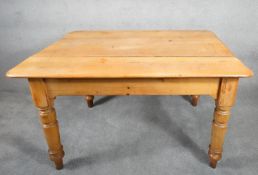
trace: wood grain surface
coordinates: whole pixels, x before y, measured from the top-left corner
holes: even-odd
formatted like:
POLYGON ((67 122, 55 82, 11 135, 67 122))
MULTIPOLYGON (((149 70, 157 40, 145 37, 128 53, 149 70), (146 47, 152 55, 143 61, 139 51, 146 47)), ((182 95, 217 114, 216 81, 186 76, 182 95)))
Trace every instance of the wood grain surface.
POLYGON ((111 31, 99 32, 83 31, 81 32, 73 32, 68 34, 62 39, 53 44, 27 59, 12 69, 7 74, 8 77, 39 78, 156 78, 195 77, 247 77, 252 75, 252 72, 237 59, 233 55, 212 32, 204 31, 111 31))

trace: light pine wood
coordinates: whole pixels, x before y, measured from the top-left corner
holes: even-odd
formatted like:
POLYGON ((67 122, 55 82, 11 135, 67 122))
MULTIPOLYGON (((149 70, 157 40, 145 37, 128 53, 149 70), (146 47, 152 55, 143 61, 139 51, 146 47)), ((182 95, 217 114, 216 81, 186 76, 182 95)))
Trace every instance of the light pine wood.
POLYGON ((54 98, 48 98, 47 90, 44 81, 41 79, 29 79, 29 83, 32 96, 32 98, 36 106, 39 110, 39 114, 41 123, 47 143, 49 148, 48 152, 49 154, 49 158, 55 163, 56 169, 62 169, 63 165, 63 159, 62 161, 64 154, 63 147, 61 144, 59 131, 58 122, 56 119, 56 114, 54 106, 53 107, 54 98))
POLYGON ((252 75, 252 72, 240 62, 237 58, 231 57, 31 57, 18 65, 7 73, 7 76, 12 77, 46 78, 166 78, 189 77, 248 77, 252 75))
POLYGON ((209 95, 216 99, 219 86, 220 78, 172 78, 168 79, 164 78, 156 79, 151 79, 46 79, 45 81, 49 91, 49 95, 52 97, 58 96, 75 95, 89 94, 94 95, 173 95, 190 95, 194 94, 203 95, 209 95))
POLYGON ((191 96, 192 98, 191 102, 193 106, 197 106, 198 104, 198 103, 200 96, 198 95, 193 95, 191 96))
POLYGON ((216 101, 216 107, 214 113, 214 118, 212 123, 211 142, 209 148, 209 152, 210 164, 212 168, 216 168, 217 162, 220 158, 221 160, 223 147, 224 139, 227 129, 227 125, 230 115, 230 110, 233 105, 235 101, 238 84, 238 79, 236 78, 224 78, 221 80, 221 84, 218 93, 218 97, 216 101))
POLYGON ((54 161, 57 169, 63 168, 63 160, 64 152, 61 144, 59 131, 54 106, 54 99, 58 96, 68 96, 73 95, 84 96, 89 107, 93 107, 93 100, 95 95, 191 95, 193 107, 197 105, 200 95, 208 95, 214 98, 216 105, 212 127, 210 148, 208 152, 211 166, 215 168, 222 155, 222 150, 231 108, 235 101, 238 83, 238 79, 242 77, 249 77, 253 75, 252 71, 233 55, 216 36, 214 33, 207 31, 100 31, 96 32, 92 31, 78 31, 67 34, 60 40, 30 57, 7 72, 7 77, 13 77, 28 78, 32 97, 36 107, 39 108, 41 122, 45 136, 49 149, 49 158, 54 161))
POLYGON ((252 75, 252 72, 239 61, 221 42, 212 32, 204 31, 131 31, 109 32, 94 32, 86 31, 84 32, 74 32, 67 35, 64 38, 29 58, 8 72, 7 76, 11 77, 40 78, 152 78, 193 77, 247 77, 252 75))
POLYGON ((103 32, 85 31, 73 32, 67 35, 62 39, 35 55, 36 56, 52 56, 50 57, 69 56, 86 57, 93 56, 121 56, 125 57, 138 56, 142 57, 145 56, 182 56, 180 57, 189 56, 233 56, 231 52, 227 49, 215 35, 214 33, 207 31, 108 31, 103 32))

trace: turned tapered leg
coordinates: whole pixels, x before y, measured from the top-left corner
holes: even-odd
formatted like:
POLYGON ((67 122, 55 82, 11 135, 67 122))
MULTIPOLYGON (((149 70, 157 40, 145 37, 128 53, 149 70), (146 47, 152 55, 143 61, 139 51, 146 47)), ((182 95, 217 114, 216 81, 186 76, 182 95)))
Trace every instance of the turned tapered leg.
POLYGON ((50 160, 54 161, 57 170, 58 169, 62 169, 63 165, 63 163, 62 159, 64 156, 63 146, 61 144, 59 131, 58 122, 56 119, 56 114, 55 109, 51 106, 44 108, 41 107, 39 108, 40 112, 40 119, 41 123, 44 133, 49 149, 48 151, 50 160))
POLYGON ((216 106, 214 112, 214 118, 212 123, 211 140, 209 147, 209 151, 208 153, 210 161, 210 165, 212 168, 216 168, 217 162, 218 161, 222 158, 223 145, 225 136, 227 129, 228 123, 230 116, 230 110, 234 103, 236 94, 237 88, 238 79, 230 78, 224 78, 226 79, 222 79, 219 91, 218 97, 216 101, 216 106))
POLYGON ((211 140, 211 142, 209 148, 209 152, 210 164, 212 168, 216 168, 217 161, 221 159, 222 155, 224 139, 227 129, 228 121, 230 117, 230 107, 216 106, 214 113, 214 117, 212 125, 211 140))
POLYGON ((92 108, 93 106, 93 104, 94 96, 90 95, 87 95, 85 98, 87 102, 89 108, 92 108))
POLYGON ((63 165, 63 160, 64 154, 63 147, 61 144, 59 131, 58 122, 56 119, 56 114, 55 110, 53 106, 54 99, 48 98, 48 96, 44 81, 41 79, 29 79, 30 87, 31 92, 33 100, 35 104, 39 110, 39 114, 41 123, 44 133, 46 141, 48 145, 49 149, 48 151, 50 160, 54 161, 56 169, 62 169, 63 165))
POLYGON ((192 98, 191 102, 192 106, 197 106, 200 96, 198 95, 193 95, 191 96, 192 98))

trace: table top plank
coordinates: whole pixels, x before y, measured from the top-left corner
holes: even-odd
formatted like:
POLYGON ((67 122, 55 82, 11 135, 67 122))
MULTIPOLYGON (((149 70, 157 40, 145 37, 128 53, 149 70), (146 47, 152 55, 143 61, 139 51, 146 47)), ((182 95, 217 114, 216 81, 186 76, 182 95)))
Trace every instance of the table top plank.
POLYGON ((66 35, 60 40, 25 60, 6 73, 8 77, 39 78, 159 78, 194 77, 247 77, 252 75, 252 71, 237 59, 233 55, 216 36, 214 33, 207 31, 102 31, 98 32, 88 31, 71 32, 66 35))
POLYGON ((68 34, 62 39, 36 54, 35 56, 54 56, 58 57, 63 56, 81 56, 79 57, 88 56, 233 56, 233 55, 212 32, 204 31, 144 31, 136 31, 94 32, 89 31, 87 32, 73 32, 68 34))
POLYGON ((233 57, 68 57, 69 61, 63 57, 31 57, 20 64, 14 69, 8 72, 8 77, 30 77, 61 78, 158 78, 165 77, 163 78, 176 77, 245 77, 249 76, 253 73, 247 68, 237 59, 233 57))

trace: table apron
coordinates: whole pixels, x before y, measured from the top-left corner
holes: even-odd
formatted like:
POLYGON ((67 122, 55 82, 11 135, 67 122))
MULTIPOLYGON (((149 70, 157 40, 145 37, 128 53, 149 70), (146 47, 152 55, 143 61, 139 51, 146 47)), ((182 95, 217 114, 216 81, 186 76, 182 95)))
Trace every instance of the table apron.
POLYGON ((105 79, 56 79, 50 78, 48 79, 42 79, 45 83, 47 88, 47 92, 50 97, 61 96, 100 95, 209 95, 216 99, 217 97, 218 91, 220 84, 220 78, 141 78, 105 79))

